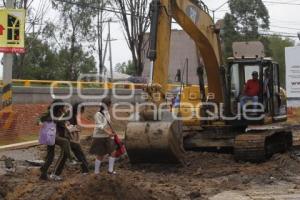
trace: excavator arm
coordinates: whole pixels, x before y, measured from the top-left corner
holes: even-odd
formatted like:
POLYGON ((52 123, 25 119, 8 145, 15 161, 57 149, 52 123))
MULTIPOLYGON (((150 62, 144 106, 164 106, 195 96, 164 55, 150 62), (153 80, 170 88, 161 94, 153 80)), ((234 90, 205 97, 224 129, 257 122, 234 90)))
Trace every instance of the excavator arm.
MULTIPOLYGON (((151 21, 151 25, 149 51, 148 57, 151 61, 150 72, 150 83, 146 89, 152 100, 153 104, 158 105, 164 101, 167 90, 168 78, 169 60, 171 29, 172 19, 175 19, 185 32, 187 32, 194 41, 203 58, 204 64, 207 72, 209 93, 213 93, 214 98, 213 101, 217 103, 222 103, 224 98, 220 73, 221 60, 220 43, 218 37, 218 32, 210 16, 206 7, 202 2, 194 0, 153 0, 150 7, 151 21), (154 93, 162 95, 162 99, 155 100, 154 93)), ((157 163, 168 162, 182 162, 184 156, 182 122, 173 118, 171 111, 151 110, 144 109, 140 114, 144 121, 137 121, 128 123, 126 131, 125 141, 129 157, 132 163, 141 162, 153 162, 157 163), (162 116, 161 119, 155 119, 155 116, 162 116)))
POLYGON ((222 59, 220 47, 219 34, 219 29, 214 24, 213 20, 209 14, 207 7, 200 1, 194 0, 154 0, 151 4, 151 24, 149 52, 148 57, 155 64, 150 66, 150 78, 152 83, 161 85, 163 92, 166 92, 167 88, 168 80, 169 56, 170 47, 171 27, 172 19, 175 19, 176 21, 183 29, 195 42, 199 51, 202 56, 208 79, 208 83, 209 93, 214 94, 215 98, 214 101, 219 103, 224 102, 224 95, 220 73, 220 67, 222 63, 222 59))

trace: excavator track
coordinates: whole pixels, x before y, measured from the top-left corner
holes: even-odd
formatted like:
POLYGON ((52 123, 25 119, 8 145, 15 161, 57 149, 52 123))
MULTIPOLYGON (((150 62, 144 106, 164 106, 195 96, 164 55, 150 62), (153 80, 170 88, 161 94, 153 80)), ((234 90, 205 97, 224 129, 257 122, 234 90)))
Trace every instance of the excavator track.
POLYGON ((274 154, 278 153, 282 153, 292 148, 293 144, 293 136, 291 130, 285 128, 271 127, 272 128, 261 129, 257 129, 249 130, 247 133, 239 135, 235 138, 234 147, 234 155, 235 159, 239 161, 256 162, 262 162, 269 158, 274 154))

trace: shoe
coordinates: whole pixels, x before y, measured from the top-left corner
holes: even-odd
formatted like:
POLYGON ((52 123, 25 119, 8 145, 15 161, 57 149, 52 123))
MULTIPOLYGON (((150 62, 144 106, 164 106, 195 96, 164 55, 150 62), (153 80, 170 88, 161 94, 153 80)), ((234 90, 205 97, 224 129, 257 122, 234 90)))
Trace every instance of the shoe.
POLYGON ((41 174, 40 178, 38 179, 46 181, 48 180, 48 178, 47 174, 41 174))
POLYGON ((55 181, 62 181, 63 179, 61 177, 54 174, 52 174, 50 175, 50 179, 51 179, 55 181))
POLYGON ((77 160, 70 160, 69 163, 69 165, 73 166, 80 165, 82 163, 75 161, 77 160))
POLYGON ((84 175, 87 175, 89 172, 89 170, 83 170, 80 172, 84 175))
POLYGON ((108 174, 115 175, 118 173, 115 171, 111 171, 113 172, 108 171, 108 174))

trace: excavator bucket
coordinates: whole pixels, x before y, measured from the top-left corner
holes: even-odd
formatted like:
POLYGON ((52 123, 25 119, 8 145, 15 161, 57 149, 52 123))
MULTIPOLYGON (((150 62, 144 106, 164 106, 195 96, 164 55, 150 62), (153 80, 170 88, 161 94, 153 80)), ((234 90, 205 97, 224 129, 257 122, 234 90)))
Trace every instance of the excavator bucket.
POLYGON ((128 155, 131 163, 184 163, 184 151, 183 147, 182 126, 180 121, 149 121, 147 122, 130 122, 127 126, 125 138, 125 143, 127 150, 128 155))

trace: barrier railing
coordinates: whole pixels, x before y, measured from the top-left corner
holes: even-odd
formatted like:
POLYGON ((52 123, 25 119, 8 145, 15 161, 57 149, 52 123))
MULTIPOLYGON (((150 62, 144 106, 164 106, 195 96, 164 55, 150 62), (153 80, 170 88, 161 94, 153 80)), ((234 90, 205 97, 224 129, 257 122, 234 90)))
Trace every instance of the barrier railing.
MULTIPOLYGON (((103 89, 111 89, 115 88, 120 89, 126 89, 131 90, 138 89, 142 89, 147 84, 140 84, 124 82, 89 82, 67 81, 47 80, 13 80, 13 86, 28 87, 48 87, 61 88, 65 88, 70 87, 71 84, 74 88, 80 87, 78 88, 83 88, 98 89, 96 88, 103 89)), ((170 91, 178 87, 180 87, 180 84, 169 84, 168 86, 168 90, 170 91)), ((4 86, 3 85, 2 81, 0 79, 0 87, 4 86)), ((196 85, 191 85, 194 87, 199 87, 196 85)))

